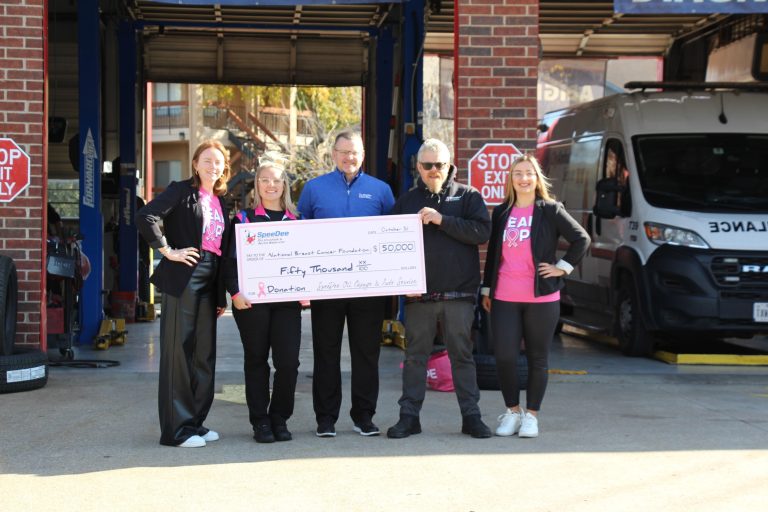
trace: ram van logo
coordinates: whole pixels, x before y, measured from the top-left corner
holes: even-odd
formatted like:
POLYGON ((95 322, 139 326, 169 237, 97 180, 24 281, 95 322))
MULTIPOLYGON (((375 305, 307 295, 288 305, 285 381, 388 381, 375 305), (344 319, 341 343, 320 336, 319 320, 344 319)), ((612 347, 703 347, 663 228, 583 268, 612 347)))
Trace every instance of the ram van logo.
POLYGON ((744 273, 768 273, 768 265, 760 266, 762 265, 742 265, 741 271, 744 273))

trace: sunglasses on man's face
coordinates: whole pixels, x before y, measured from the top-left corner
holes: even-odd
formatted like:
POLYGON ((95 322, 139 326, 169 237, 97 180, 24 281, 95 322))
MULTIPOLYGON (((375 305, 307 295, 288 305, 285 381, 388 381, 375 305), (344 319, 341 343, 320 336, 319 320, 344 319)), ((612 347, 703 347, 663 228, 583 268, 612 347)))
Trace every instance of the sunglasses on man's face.
POLYGON ((436 170, 440 170, 444 169, 449 165, 448 163, 438 162, 420 162, 422 167, 427 171, 432 170, 435 166, 436 170))

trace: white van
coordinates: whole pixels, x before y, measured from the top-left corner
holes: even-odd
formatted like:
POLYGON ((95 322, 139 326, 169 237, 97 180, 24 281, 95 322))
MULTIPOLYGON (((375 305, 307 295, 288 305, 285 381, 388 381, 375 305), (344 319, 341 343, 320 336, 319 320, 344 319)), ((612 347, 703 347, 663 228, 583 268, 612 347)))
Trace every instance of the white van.
POLYGON ((660 335, 671 340, 722 337, 746 337, 768 332, 768 92, 719 88, 736 84, 664 84, 632 83, 626 87, 642 91, 622 94, 547 114, 541 122, 536 155, 553 183, 553 192, 575 218, 580 220, 592 237, 592 245, 581 265, 570 275, 562 297, 562 322, 617 335, 623 353, 634 356, 650 354, 660 335), (663 87, 665 92, 648 92, 644 89, 663 87))

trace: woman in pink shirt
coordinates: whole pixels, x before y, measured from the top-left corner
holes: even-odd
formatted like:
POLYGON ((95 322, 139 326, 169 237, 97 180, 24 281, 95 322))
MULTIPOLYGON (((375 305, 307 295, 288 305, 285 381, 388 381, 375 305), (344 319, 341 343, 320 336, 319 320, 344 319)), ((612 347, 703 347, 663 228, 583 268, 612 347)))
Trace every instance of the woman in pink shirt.
POLYGON ((559 317, 560 290, 565 285, 562 276, 570 273, 583 257, 590 242, 588 234, 549 193, 549 183, 542 173, 540 166, 533 156, 525 155, 516 159, 507 178, 505 201, 494 209, 492 216, 492 228, 484 274, 482 305, 487 312, 493 311, 490 321, 499 382, 507 409, 499 417, 500 425, 495 432, 500 436, 538 437, 538 413, 545 393, 548 377, 548 351, 559 317), (527 410, 521 409, 519 397, 520 390, 517 363, 523 337, 528 361, 527 410), (555 257, 560 236, 569 242, 569 247, 562 259, 555 257))
POLYGON ((136 223, 139 231, 151 247, 158 250, 162 258, 150 281, 162 292, 162 313, 160 325, 159 412, 161 431, 160 444, 188 448, 202 447, 219 439, 219 434, 203 425, 213 401, 216 352, 216 320, 226 309, 225 292, 219 270, 223 249, 222 241, 228 238, 228 212, 221 197, 226 193, 230 169, 228 152, 220 142, 208 139, 198 146, 192 158, 192 178, 170 183, 165 190, 137 212, 136 223))

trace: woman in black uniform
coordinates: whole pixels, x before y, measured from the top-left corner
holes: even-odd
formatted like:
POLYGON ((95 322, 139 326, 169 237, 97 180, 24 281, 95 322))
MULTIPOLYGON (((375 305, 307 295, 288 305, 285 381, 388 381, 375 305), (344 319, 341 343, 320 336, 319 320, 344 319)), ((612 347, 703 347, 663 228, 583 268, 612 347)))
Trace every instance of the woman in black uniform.
MULTIPOLYGON (((233 311, 244 349, 244 366, 246 399, 255 440, 260 443, 291 440, 292 436, 287 427, 287 421, 293 413, 295 388, 298 374, 301 330, 301 306, 299 301, 253 304, 240 292, 238 280, 236 243, 230 243, 225 275, 226 287, 232 297, 233 311), (270 349, 275 370, 272 392, 270 400, 270 368, 268 360, 270 349)), ((255 191, 253 207, 240 211, 232 220, 231 238, 235 240, 235 226, 240 223, 285 221, 296 220, 296 211, 291 199, 288 179, 283 167, 271 162, 260 165, 255 176, 255 191)))

